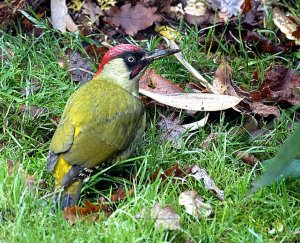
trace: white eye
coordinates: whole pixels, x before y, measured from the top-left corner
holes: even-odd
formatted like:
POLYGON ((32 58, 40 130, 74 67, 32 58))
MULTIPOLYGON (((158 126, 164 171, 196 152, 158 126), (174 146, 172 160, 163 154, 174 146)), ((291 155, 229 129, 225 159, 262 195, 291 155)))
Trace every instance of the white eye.
POLYGON ((133 56, 129 56, 128 59, 129 62, 133 62, 135 59, 133 56))

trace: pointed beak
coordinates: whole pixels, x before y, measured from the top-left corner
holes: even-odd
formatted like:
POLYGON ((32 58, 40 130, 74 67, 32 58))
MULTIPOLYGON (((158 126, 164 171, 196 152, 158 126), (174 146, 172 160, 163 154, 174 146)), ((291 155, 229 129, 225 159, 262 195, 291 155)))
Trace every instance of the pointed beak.
POLYGON ((180 49, 166 49, 162 50, 157 50, 149 51, 145 51, 144 57, 140 60, 147 63, 148 64, 160 58, 171 55, 177 53, 181 51, 180 49))

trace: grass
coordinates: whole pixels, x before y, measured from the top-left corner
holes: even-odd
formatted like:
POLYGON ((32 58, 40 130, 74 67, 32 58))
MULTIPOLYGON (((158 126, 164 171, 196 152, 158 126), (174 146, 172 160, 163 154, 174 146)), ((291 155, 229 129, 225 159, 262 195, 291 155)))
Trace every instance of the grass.
MULTIPOLYGON (((122 172, 123 176, 119 177, 105 172, 98 178, 93 177, 83 188, 82 199, 90 197, 94 199, 101 195, 107 196, 119 185, 129 188, 134 188, 134 194, 118 204, 113 214, 107 218, 101 214, 101 220, 93 223, 82 222, 72 226, 65 221, 61 213, 51 214, 51 198, 46 196, 51 193, 52 183, 52 176, 46 172, 45 166, 50 140, 55 130, 54 116, 60 116, 68 97, 79 87, 71 81, 70 74, 58 65, 58 57, 62 55, 67 48, 82 49, 80 39, 67 35, 63 36, 46 29, 41 37, 35 38, 19 34, 15 36, 4 34, 0 38, 0 47, 5 51, 10 50, 14 55, 0 62, 0 103, 2 131, 0 135, 0 242, 174 242, 270 242, 274 241, 295 242, 300 237, 293 232, 300 231, 300 206, 299 181, 289 181, 270 186, 249 197, 247 193, 251 182, 258 174, 257 170, 242 163, 235 155, 236 151, 246 151, 262 160, 272 158, 278 151, 282 143, 292 132, 294 124, 293 117, 283 112, 282 118, 276 121, 274 130, 253 139, 246 134, 238 135, 236 132, 241 125, 241 119, 235 120, 226 113, 221 113, 203 129, 189 138, 180 151, 160 142, 160 133, 156 127, 157 117, 156 110, 149 112, 150 117, 143 140, 138 146, 133 158, 115 167, 117 174, 122 172), (151 183, 148 177, 158 168, 165 169, 173 165, 177 160, 181 166, 198 164, 206 170, 220 188, 224 189, 226 201, 222 203, 200 183, 190 179, 186 184, 176 183, 170 178, 165 183, 158 179, 151 183), (143 209, 150 209, 157 202, 166 205, 171 203, 181 220, 181 231, 168 231, 154 228, 154 222, 148 219, 136 219, 135 215, 143 209), (211 205, 216 213, 207 220, 190 217, 178 203, 179 194, 185 190, 196 190, 211 205), (39 117, 32 117, 29 113, 19 111, 24 104, 30 106, 45 107, 45 112, 39 117), (201 143, 212 132, 218 133, 217 141, 213 142, 209 149, 202 148, 201 143), (30 187, 24 177, 24 173, 35 177, 35 185, 30 187), (31 83, 34 78, 39 81, 41 88, 33 93, 31 83), (10 172, 7 164, 9 160, 14 162, 14 173, 10 172), (45 180, 45 188, 38 187, 41 179, 45 180), (276 232, 269 233, 274 227, 276 232), (127 179, 132 175, 134 180, 127 179), (102 185, 99 191, 99 180, 102 185)), ((217 52, 222 57, 231 56, 230 64, 233 68, 235 80, 241 83, 249 83, 253 70, 259 69, 263 78, 263 71, 274 61, 287 64, 285 60, 275 55, 258 54, 253 58, 248 56, 246 51, 224 43, 217 52)), ((211 78, 218 65, 214 56, 208 53, 204 46, 197 46, 199 32, 192 28, 181 41, 181 47, 185 56, 201 73, 211 78)), ((181 84, 195 79, 171 56, 152 65, 162 75, 181 84)), ((208 44, 211 39, 207 37, 208 44)))

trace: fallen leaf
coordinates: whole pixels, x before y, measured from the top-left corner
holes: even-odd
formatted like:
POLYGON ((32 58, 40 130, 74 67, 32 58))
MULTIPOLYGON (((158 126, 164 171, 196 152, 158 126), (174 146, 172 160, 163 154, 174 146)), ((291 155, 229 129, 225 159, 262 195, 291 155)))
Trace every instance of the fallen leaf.
POLYGON ((200 168, 198 165, 194 165, 191 169, 191 176, 193 177, 198 181, 203 180, 205 187, 205 188, 210 190, 215 193, 218 198, 222 201, 226 200, 225 199, 223 190, 220 190, 216 185, 213 179, 209 176, 205 170, 200 168))
POLYGON ((215 11, 220 10, 219 16, 222 16, 223 19, 226 20, 233 16, 237 16, 241 13, 243 12, 243 5, 245 0, 233 0, 229 1, 225 0, 206 0, 206 2, 210 8, 214 10, 215 11))
POLYGON ((15 172, 16 173, 22 176, 23 185, 27 185, 30 190, 42 189, 45 188, 45 180, 41 179, 38 182, 38 186, 36 187, 35 188, 36 180, 34 177, 35 176, 30 175, 23 169, 21 164, 12 160, 7 160, 8 171, 8 175, 13 176, 15 172))
POLYGON ((89 222, 93 222, 99 219, 99 213, 97 213, 101 210, 100 206, 95 205, 91 203, 91 202, 87 200, 84 204, 84 207, 80 207, 75 205, 64 209, 63 215, 64 213, 64 218, 70 222, 71 224, 75 224, 79 219, 79 221, 83 220, 89 222))
POLYGON ((275 24, 280 30, 282 32, 285 34, 287 39, 295 41, 296 46, 297 45, 300 45, 300 27, 299 22, 297 23, 290 18, 286 16, 284 12, 283 12, 277 7, 276 6, 273 10, 273 20, 275 24))
POLYGON ((258 90, 250 93, 250 97, 253 101, 257 101, 261 100, 275 102, 286 102, 292 105, 297 105, 300 101, 300 96, 299 92, 300 82, 300 77, 297 73, 297 70, 287 68, 281 65, 276 65, 273 67, 271 67, 265 71, 265 79, 258 89, 258 90))
MULTIPOLYGON (((163 172, 160 176, 161 180, 163 181, 169 177, 173 177, 175 179, 180 179, 183 183, 185 180, 185 176, 190 176, 194 178, 198 181, 203 180, 205 187, 206 188, 212 191, 221 201, 225 201, 224 192, 218 188, 213 180, 207 173, 204 169, 202 169, 197 165, 189 166, 182 168, 179 167, 178 161, 175 165, 169 168, 163 172)), ((158 177, 159 169, 154 172, 154 173, 150 178, 152 179, 150 180, 154 180, 158 177)))
POLYGON ((192 25, 197 25, 201 27, 202 28, 215 24, 217 24, 225 21, 224 20, 224 19, 219 17, 219 15, 215 17, 215 13, 214 12, 209 10, 210 9, 206 9, 204 14, 199 16, 195 16, 187 13, 184 14, 184 21, 192 25))
POLYGON ((66 33, 66 24, 67 18, 66 18, 68 11, 66 4, 66 1, 56 0, 51 0, 51 6, 50 4, 51 10, 51 22, 54 29, 57 29, 64 33, 65 31, 66 33))
POLYGON ((225 94, 225 93, 227 90, 228 86, 232 79, 233 75, 233 71, 231 67, 226 63, 228 62, 223 61, 218 67, 215 73, 213 80, 213 93, 220 94, 225 94))
POLYGON ((70 49, 68 49, 66 53, 67 53, 68 59, 67 64, 68 62, 68 71, 71 73, 72 79, 75 82, 79 82, 80 84, 84 84, 91 80, 93 76, 92 73, 93 75, 92 69, 88 63, 88 61, 84 58, 77 52, 70 49))
POLYGON ((164 78, 151 69, 147 69, 139 81, 139 86, 141 89, 150 90, 148 91, 155 92, 165 94, 180 93, 184 93, 184 89, 179 86, 178 84, 174 84, 173 82, 169 80, 164 78))
POLYGON ((117 26, 121 26, 126 34, 130 35, 134 35, 139 31, 151 26, 155 21, 159 21, 160 19, 159 15, 155 14, 157 8, 155 7, 147 8, 140 4, 135 4, 137 5, 133 6, 129 3, 124 5, 120 8, 116 7, 112 7, 111 9, 106 12, 108 17, 106 17, 106 22, 111 25, 117 26))
POLYGON ((179 204, 185 207, 186 212, 191 215, 198 218, 206 218, 210 216, 213 212, 211 205, 207 203, 204 203, 203 200, 196 191, 185 191, 181 193, 179 197, 179 204))
POLYGON ((118 188, 116 192, 115 193, 111 195, 111 201, 116 202, 122 200, 123 200, 128 196, 132 195, 135 192, 133 191, 135 190, 131 189, 127 191, 123 188, 118 188))
POLYGON ((264 118, 271 116, 276 117, 274 118, 280 117, 280 111, 278 107, 276 106, 270 105, 266 105, 259 101, 257 102, 248 102, 249 106, 250 106, 250 110, 256 115, 258 115, 264 118))
POLYGON ((1 1, 0 4, 0 27, 4 28, 8 26, 5 25, 13 24, 15 19, 20 13, 21 10, 27 5, 25 0, 11 0, 9 1, 1 1))
POLYGON ((245 163, 251 166, 252 167, 256 166, 259 161, 258 160, 258 159, 248 153, 240 151, 238 151, 234 154, 245 163))
POLYGON ((92 22, 92 23, 96 23, 97 27, 99 24, 99 17, 104 15, 104 13, 96 3, 95 3, 91 0, 86 0, 83 5, 83 9, 82 13, 88 15, 92 22))
POLYGON ((162 228, 166 230, 179 230, 180 228, 180 218, 178 214, 176 214, 176 211, 169 205, 162 207, 160 203, 156 203, 149 213, 149 210, 147 210, 143 209, 140 213, 135 216, 138 219, 140 219, 155 220, 155 228, 159 229, 162 228))
MULTIPOLYGON (((190 174, 190 168, 188 167, 181 169, 178 162, 175 162, 177 163, 173 166, 167 169, 160 174, 160 178, 163 182, 164 181, 169 177, 180 178, 184 178, 189 172, 190 174)), ((150 178, 152 180, 150 181, 155 181, 159 173, 160 169, 157 169, 150 178)))
POLYGON ((288 51, 288 48, 279 44, 276 44, 271 41, 267 38, 263 36, 256 32, 250 31, 246 31, 242 34, 242 38, 245 43, 251 47, 253 46, 256 49, 265 53, 269 53, 274 54, 281 52, 285 53, 286 52, 288 51))
POLYGON ((171 146, 176 148, 179 149, 182 147, 182 143, 184 142, 184 136, 193 131, 199 129, 199 127, 203 127, 206 123, 208 118, 208 115, 204 118, 199 121, 190 124, 186 124, 182 125, 180 119, 174 114, 176 113, 172 113, 171 115, 167 117, 161 116, 160 122, 159 120, 157 124, 159 129, 161 129, 162 133, 161 141, 168 142, 171 146))
POLYGON ((95 63, 100 63, 100 59, 101 61, 104 55, 108 50, 108 48, 104 46, 96 46, 95 44, 91 44, 93 45, 90 45, 86 47, 85 46, 85 51, 86 51, 89 57, 93 58, 95 63))
POLYGON ((234 96, 224 95, 211 94, 191 93, 184 93, 166 94, 162 94, 156 93, 140 88, 139 91, 140 93, 153 99, 162 104, 163 104, 180 109, 188 110, 203 111, 214 111, 225 110, 233 107, 237 105, 242 99, 234 96))

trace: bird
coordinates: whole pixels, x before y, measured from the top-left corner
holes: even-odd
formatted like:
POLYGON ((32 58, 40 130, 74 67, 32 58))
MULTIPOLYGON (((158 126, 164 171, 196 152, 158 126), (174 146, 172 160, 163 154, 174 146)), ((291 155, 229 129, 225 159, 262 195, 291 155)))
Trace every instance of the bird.
POLYGON ((160 58, 177 53, 180 49, 158 49, 150 51, 131 44, 119 44, 109 49, 105 54, 94 77, 89 82, 82 86, 69 97, 57 128, 51 141, 46 166, 47 171, 53 174, 54 182, 55 206, 63 210, 77 204, 79 200, 82 186, 85 180, 90 176, 92 172, 100 168, 106 168, 110 165, 131 156, 142 137, 146 126, 146 112, 138 94, 139 80, 151 62, 160 58))

